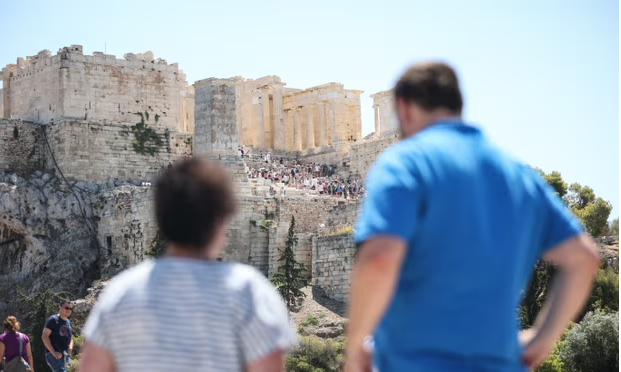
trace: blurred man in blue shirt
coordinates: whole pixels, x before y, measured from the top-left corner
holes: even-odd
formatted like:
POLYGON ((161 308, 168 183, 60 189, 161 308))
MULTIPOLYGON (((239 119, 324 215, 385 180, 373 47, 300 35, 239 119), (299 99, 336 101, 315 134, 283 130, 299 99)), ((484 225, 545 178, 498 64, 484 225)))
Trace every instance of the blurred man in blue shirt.
POLYGON ((554 192, 538 174, 498 149, 481 131, 461 121, 462 98, 456 73, 444 63, 425 63, 409 68, 396 85, 394 92, 402 139, 382 154, 368 175, 368 192, 356 227, 355 240, 360 250, 352 278, 350 321, 348 328, 347 371, 365 371, 369 363, 362 346, 366 335, 374 334, 374 364, 381 371, 524 371, 537 366, 547 355, 567 325, 583 307, 600 261, 592 240, 584 234, 580 224, 554 192), (541 257, 558 266, 558 273, 547 300, 532 329, 519 332, 517 309, 536 262, 541 257))

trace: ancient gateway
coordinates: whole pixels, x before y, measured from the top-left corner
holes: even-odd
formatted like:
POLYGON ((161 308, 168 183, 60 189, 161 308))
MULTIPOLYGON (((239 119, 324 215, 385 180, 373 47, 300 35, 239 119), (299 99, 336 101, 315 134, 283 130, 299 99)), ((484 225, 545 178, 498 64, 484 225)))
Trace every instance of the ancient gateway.
MULTIPOLYGON (((10 298, 9 291, 65 290, 80 296, 93 280, 108 277, 147 257, 158 235, 152 209, 151 184, 165 167, 187 156, 203 156, 220 161, 230 171, 238 192, 239 212, 232 221, 224 258, 250 263, 269 276, 276 270, 279 251, 283 248, 292 215, 296 218, 298 242, 295 255, 306 265, 315 291, 342 302, 348 297, 349 275, 355 251, 350 233, 360 203, 358 198, 320 194, 314 186, 286 187, 261 177, 249 177, 253 170, 264 168, 268 171, 281 166, 257 157, 269 152, 275 159, 283 158, 288 165, 294 160, 305 170, 313 165, 331 165, 331 182, 354 180, 361 185, 369 168, 381 151, 397 140, 391 92, 374 94, 375 132, 362 139, 360 98, 361 90, 351 90, 336 82, 305 89, 288 88, 277 75, 258 79, 230 78, 207 78, 190 85, 177 65, 155 57, 151 52, 124 55, 123 59, 97 52, 85 56, 80 44, 61 48, 54 56, 47 49, 3 68, 0 101, 0 284, 0 299, 10 298), (255 156, 239 158, 238 148, 242 147, 255 156)), ((17 305, 0 300, 0 317, 15 309, 17 305)))

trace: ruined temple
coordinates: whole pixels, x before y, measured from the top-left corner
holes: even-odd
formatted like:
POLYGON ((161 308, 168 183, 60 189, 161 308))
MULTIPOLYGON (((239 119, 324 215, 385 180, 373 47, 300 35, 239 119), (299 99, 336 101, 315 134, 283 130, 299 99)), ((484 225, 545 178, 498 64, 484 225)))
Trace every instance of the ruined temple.
MULTIPOLYGON (((359 206, 359 200, 323 196, 309 190, 288 189, 286 196, 269 194, 267 180, 247 178, 248 167, 261 166, 261 161, 239 158, 238 147, 251 148, 255 154, 265 152, 306 163, 334 164, 342 176, 363 179, 379 153, 397 139, 392 125, 381 115, 374 135, 361 138, 360 91, 345 89, 342 84, 330 83, 302 90, 287 88, 276 75, 253 80, 236 77, 227 79, 203 78, 190 87, 176 64, 168 64, 151 53, 127 54, 122 59, 96 52, 91 56, 84 55, 80 45, 71 45, 53 56, 47 50, 2 68, 3 87, 0 98, 0 298, 9 298, 9 292, 18 289, 30 294, 47 288, 82 295, 93 280, 105 279, 146 258, 156 239, 157 230, 153 212, 152 183, 164 168, 187 156, 200 156, 218 161, 231 173, 238 196, 238 212, 232 219, 223 258, 252 264, 269 277, 275 272, 280 251, 284 246, 291 217, 296 217, 298 243, 294 250, 298 260, 306 265, 315 290, 337 301, 345 301, 349 290, 349 274, 355 252, 350 232, 359 206), (151 148, 146 153, 139 137, 149 129, 151 148), (266 227, 256 221, 270 221, 266 227)), ((0 301, 0 316, 18 310, 13 303, 0 301)), ((390 103, 380 104, 376 112, 388 111, 390 103)))

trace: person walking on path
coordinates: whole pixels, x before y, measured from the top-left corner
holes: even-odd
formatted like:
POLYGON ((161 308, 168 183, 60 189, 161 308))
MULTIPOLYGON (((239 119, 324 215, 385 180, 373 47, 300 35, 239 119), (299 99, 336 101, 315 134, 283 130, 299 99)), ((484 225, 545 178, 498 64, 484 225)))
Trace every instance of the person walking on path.
POLYGON ((0 365, 4 357, 5 361, 3 372, 34 371, 34 366, 30 342, 28 336, 19 332, 20 324, 14 316, 9 316, 3 323, 3 327, 4 333, 0 335, 0 365))
POLYGON ((287 310, 280 295, 262 273, 247 265, 217 261, 226 243, 227 224, 235 212, 235 198, 232 185, 223 168, 199 158, 193 158, 177 164, 162 175, 155 187, 155 210, 159 230, 167 244, 167 252, 164 257, 145 261, 123 272, 113 279, 97 301, 83 329, 85 340, 79 370, 85 372, 138 372, 179 371, 224 372, 228 371, 269 372, 282 371, 285 352, 296 344, 296 336, 289 323, 287 310))
POLYGON ((479 130, 461 119, 462 97, 455 71, 444 63, 424 63, 408 68, 394 88, 395 104, 402 139, 382 154, 368 175, 367 193, 355 230, 355 242, 359 246, 358 259, 353 271, 346 352, 346 372, 370 369, 371 359, 363 347, 366 336, 373 335, 374 352, 371 363, 382 372, 401 371, 524 371, 535 368, 548 355, 568 324, 583 308, 600 263, 596 247, 581 225, 550 187, 535 171, 517 161, 496 146, 479 130), (519 333, 517 309, 536 262, 540 257, 557 265, 558 273, 547 299, 532 328, 519 333))
POLYGON ((67 364, 70 364, 70 358, 73 348, 73 343, 71 321, 68 319, 72 311, 72 306, 69 300, 62 299, 59 305, 59 310, 58 314, 50 316, 46 322, 42 335, 42 340, 46 349, 45 356, 46 362, 53 372, 67 372, 67 364))

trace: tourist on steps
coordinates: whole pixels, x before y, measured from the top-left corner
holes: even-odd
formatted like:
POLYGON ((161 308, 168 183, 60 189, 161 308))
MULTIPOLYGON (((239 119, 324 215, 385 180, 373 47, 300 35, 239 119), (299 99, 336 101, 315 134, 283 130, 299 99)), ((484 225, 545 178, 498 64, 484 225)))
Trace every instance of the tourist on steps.
POLYGON ((3 323, 4 333, 0 335, 0 367, 4 357, 5 361, 4 368, 0 369, 5 372, 26 371, 34 371, 34 367, 30 341, 27 335, 19 332, 20 324, 14 316, 9 316, 3 323))
POLYGON ((59 305, 59 310, 58 314, 50 316, 46 322, 42 335, 42 340, 46 349, 45 354, 45 358, 46 362, 53 372, 67 372, 67 364, 70 364, 70 358, 73 348, 71 321, 68 319, 72 311, 72 306, 69 300, 63 299, 59 305))
POLYGON ((282 371, 285 352, 295 344, 295 334, 289 324, 287 310, 279 294, 262 273, 247 265, 223 262, 216 260, 226 243, 227 224, 235 212, 235 198, 232 185, 223 168, 199 158, 193 158, 178 163, 162 175, 155 186, 155 209, 159 230, 167 244, 167 254, 162 258, 145 261, 123 272, 113 279, 97 301, 84 327, 85 344, 78 370, 85 372, 171 372, 282 371))
POLYGON ((413 66, 404 73, 394 89, 396 110, 402 139, 381 155, 368 175, 367 192, 355 231, 355 242, 359 246, 358 259, 353 272, 349 315, 346 372, 370 369, 371 359, 363 347, 365 337, 373 334, 374 353, 371 362, 380 371, 486 371, 513 372, 535 369, 550 352, 570 321, 574 320, 587 300, 600 260, 594 243, 554 191, 535 171, 517 161, 493 144, 484 133, 461 119, 462 97, 455 72, 445 63, 427 63, 413 66), (551 261, 559 270, 547 299, 532 328, 519 333, 517 309, 536 262, 541 258, 551 261))

